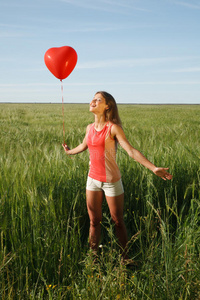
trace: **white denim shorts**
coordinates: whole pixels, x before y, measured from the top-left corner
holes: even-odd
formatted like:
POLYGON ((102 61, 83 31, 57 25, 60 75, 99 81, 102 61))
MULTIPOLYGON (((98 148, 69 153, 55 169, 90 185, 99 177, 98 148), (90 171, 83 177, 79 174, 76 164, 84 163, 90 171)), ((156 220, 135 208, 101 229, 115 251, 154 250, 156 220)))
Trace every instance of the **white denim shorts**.
POLYGON ((104 191, 105 195, 108 196, 112 197, 120 195, 124 193, 124 190, 123 185, 121 179, 118 181, 113 183, 101 182, 97 180, 93 179, 92 178, 88 176, 87 180, 86 189, 92 191, 104 191))

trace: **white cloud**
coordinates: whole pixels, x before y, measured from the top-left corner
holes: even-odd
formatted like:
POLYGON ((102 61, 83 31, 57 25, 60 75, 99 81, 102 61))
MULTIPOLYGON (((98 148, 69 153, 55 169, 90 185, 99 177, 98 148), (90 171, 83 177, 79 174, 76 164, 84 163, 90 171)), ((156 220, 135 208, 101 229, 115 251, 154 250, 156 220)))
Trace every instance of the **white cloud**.
POLYGON ((126 8, 135 10, 144 11, 149 11, 149 10, 139 7, 133 6, 131 1, 129 1, 130 4, 129 5, 127 0, 125 3, 125 1, 117 2, 118 1, 108 0, 104 0, 103 2, 107 5, 117 6, 122 8, 126 8))
POLYGON ((199 4, 195 4, 190 2, 184 2, 176 1, 175 4, 177 4, 193 9, 198 9, 199 10, 200 9, 200 5, 199 4))
POLYGON ((3 31, 5 32, 0 32, 0 38, 17 38, 26 36, 24 34, 12 31, 3 31))
MULTIPOLYGON (((105 24, 105 23, 100 24, 94 23, 96 24, 90 23, 92 24, 86 24, 86 25, 75 28, 68 28, 70 29, 64 28, 63 31, 66 32, 82 32, 86 33, 95 32, 105 32, 114 31, 130 29, 130 26, 122 24, 117 25, 113 24, 105 24)), ((143 28, 148 26, 142 25, 140 26, 135 26, 132 28, 143 28)))
POLYGON ((106 11, 110 12, 115 13, 115 12, 125 14, 123 13, 129 14, 131 9, 132 10, 147 11, 149 10, 145 9, 144 9, 140 7, 136 7, 130 4, 124 3, 124 1, 119 2, 106 0, 95 0, 97 1, 91 0, 83 0, 85 1, 79 0, 59 0, 61 1, 69 4, 87 9, 97 10, 106 11))
POLYGON ((181 61, 194 59, 197 57, 193 57, 187 56, 189 57, 170 57, 152 58, 148 58, 128 59, 123 59, 115 60, 109 59, 111 60, 97 61, 91 61, 83 63, 80 62, 77 66, 77 68, 82 69, 94 69, 99 68, 118 67, 128 67, 143 66, 159 64, 164 64, 162 63, 181 61))
POLYGON ((28 35, 28 33, 24 34, 24 30, 27 29, 27 26, 23 26, 14 24, 2 23, 0 23, 0 29, 1 27, 0 36, 1 38, 22 37, 26 36, 30 36, 30 32, 28 35))
POLYGON ((200 72, 200 67, 190 67, 188 68, 183 68, 172 70, 172 72, 179 73, 185 73, 196 72, 200 72))
MULTIPOLYGON (((72 82, 68 83, 67 81, 63 81, 63 85, 66 86, 92 86, 107 85, 111 86, 112 85, 116 86, 123 85, 151 85, 199 85, 200 81, 119 81, 99 82, 72 82)), ((60 86, 60 81, 56 81, 58 82, 53 84, 51 83, 34 83, 14 84, 0 84, 0 90, 5 90, 6 92, 7 88, 10 88, 16 90, 23 90, 25 87, 25 90, 29 90, 29 88, 33 88, 33 86, 35 91, 35 87, 45 87, 43 88, 49 87, 53 87, 51 88, 58 87, 59 84, 60 86)))

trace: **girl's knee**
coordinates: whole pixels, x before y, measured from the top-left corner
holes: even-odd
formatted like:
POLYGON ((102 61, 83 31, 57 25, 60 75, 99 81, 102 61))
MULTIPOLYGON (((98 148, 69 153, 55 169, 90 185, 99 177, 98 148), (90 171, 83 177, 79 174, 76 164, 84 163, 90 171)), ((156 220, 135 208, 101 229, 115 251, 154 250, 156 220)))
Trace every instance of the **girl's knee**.
POLYGON ((124 225, 124 221, 123 217, 119 217, 116 216, 112 217, 112 221, 113 221, 116 227, 123 227, 124 225))
POLYGON ((95 219, 91 219, 90 222, 90 226, 95 227, 99 226, 101 223, 102 219, 98 218, 93 218, 95 219))

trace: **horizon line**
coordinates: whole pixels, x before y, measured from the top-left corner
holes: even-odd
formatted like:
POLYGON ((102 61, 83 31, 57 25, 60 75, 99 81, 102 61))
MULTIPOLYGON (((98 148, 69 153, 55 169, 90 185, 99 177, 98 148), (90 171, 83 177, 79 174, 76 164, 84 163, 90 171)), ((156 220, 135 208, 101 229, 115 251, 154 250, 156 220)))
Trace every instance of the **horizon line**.
MULTIPOLYGON (((117 105, 200 105, 200 103, 167 103, 169 102, 163 103, 140 103, 136 102, 134 103, 126 102, 128 103, 121 102, 117 102, 117 105)), ((0 102, 0 104, 53 104, 62 105, 62 103, 54 102, 0 102)), ((85 104, 83 105, 90 104, 87 102, 66 102, 68 103, 64 103, 64 105, 73 104, 85 104)))

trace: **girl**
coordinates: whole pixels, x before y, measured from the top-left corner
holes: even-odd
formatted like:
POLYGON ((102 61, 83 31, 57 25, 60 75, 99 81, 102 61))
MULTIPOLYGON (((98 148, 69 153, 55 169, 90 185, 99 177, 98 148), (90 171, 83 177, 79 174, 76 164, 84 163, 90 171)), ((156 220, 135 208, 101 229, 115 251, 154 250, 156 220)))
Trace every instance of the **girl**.
POLYGON ((150 170, 156 175, 165 180, 170 180, 173 176, 167 172, 168 168, 161 168, 157 167, 144 157, 141 152, 132 147, 126 138, 126 137, 122 128, 117 106, 114 98, 106 92, 102 91, 96 93, 90 104, 90 112, 94 113, 95 123, 87 125, 86 134, 82 143, 75 148, 71 149, 64 143, 63 148, 68 155, 74 155, 86 150, 89 149, 90 159, 90 167, 86 187, 86 195, 87 207, 90 220, 89 242, 90 246, 96 253, 100 240, 102 213, 102 205, 104 193, 110 211, 111 217, 115 225, 116 233, 119 243, 124 251, 123 254, 126 259, 126 253, 125 253, 127 242, 128 242, 126 229, 123 218, 124 196, 124 192, 119 169, 116 163, 116 156, 117 142, 127 152, 129 156, 150 170))

